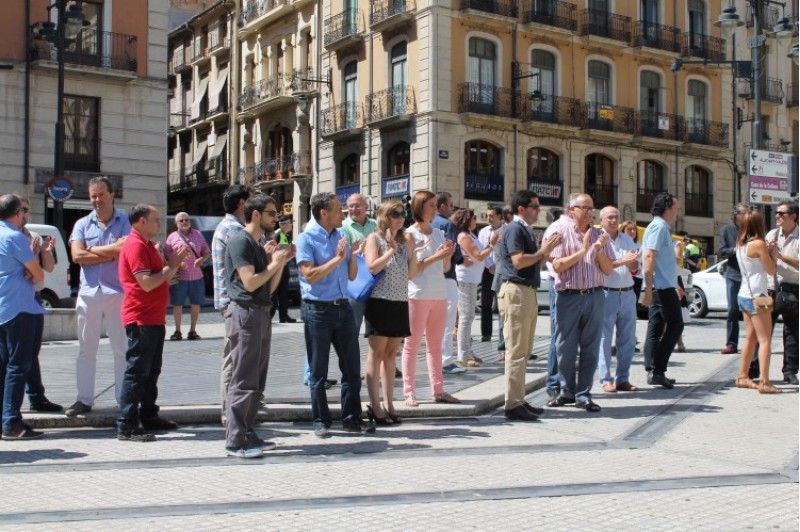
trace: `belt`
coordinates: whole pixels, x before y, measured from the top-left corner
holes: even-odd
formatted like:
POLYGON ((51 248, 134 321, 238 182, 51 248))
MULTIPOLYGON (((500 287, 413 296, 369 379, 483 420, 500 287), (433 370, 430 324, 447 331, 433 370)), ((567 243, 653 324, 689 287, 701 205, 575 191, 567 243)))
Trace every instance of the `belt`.
POLYGON ((632 287, 618 288, 614 288, 606 287, 604 289, 605 291, 616 292, 623 292, 630 291, 634 288, 632 287))
POLYGON ((790 283, 780 283, 779 287, 780 291, 784 291, 796 294, 798 293, 798 284, 790 283))
POLYGON ((306 303, 308 303, 320 306, 332 306, 330 305, 336 306, 349 305, 349 300, 345 298, 342 298, 331 301, 309 300, 305 300, 306 303))
POLYGON ((261 304, 254 302, 244 302, 233 300, 231 302, 239 306, 244 308, 255 309, 265 311, 271 310, 271 304, 261 304))
POLYGON ((535 289, 536 287, 532 284, 516 280, 506 280, 502 282, 504 282, 508 283, 522 286, 535 289))
POLYGON ((567 289, 559 291, 558 290, 558 294, 579 295, 587 295, 598 291, 603 289, 603 287, 592 287, 594 288, 582 289, 567 289))

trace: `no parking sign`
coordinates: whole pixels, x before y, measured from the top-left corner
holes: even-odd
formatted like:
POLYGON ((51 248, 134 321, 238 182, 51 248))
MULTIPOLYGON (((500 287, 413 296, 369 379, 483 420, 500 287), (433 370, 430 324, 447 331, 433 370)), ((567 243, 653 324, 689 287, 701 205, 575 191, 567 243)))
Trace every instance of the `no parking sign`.
POLYGON ((48 182, 46 188, 48 194, 53 201, 58 202, 63 202, 68 200, 74 195, 74 186, 70 179, 64 176, 55 177, 48 182))

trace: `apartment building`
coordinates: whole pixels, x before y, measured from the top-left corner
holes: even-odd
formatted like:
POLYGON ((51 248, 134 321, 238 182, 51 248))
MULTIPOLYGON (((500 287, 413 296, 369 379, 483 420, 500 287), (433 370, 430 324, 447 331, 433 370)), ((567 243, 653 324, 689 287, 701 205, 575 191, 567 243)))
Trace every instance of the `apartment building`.
POLYGON ((44 0, 9 0, 3 3, 3 16, 0 23, 0 139, 0 189, 4 192, 17 191, 28 196, 32 204, 32 222, 52 222, 53 201, 47 197, 46 185, 53 177, 57 113, 62 113, 65 132, 63 143, 65 174, 74 186, 74 193, 63 205, 63 230, 69 234, 75 221, 91 210, 86 183, 94 176, 107 175, 117 187, 117 206, 124 209, 140 202, 150 203, 165 211, 166 159, 164 148, 167 79, 166 21, 168 6, 167 0, 151 0, 147 2, 124 2, 117 0, 65 1, 68 14, 80 12, 84 18, 75 37, 67 40, 64 50, 64 100, 59 110, 57 49, 51 40, 58 21, 58 5, 44 0))
POLYGON ((710 241, 728 219, 734 197, 732 69, 689 64, 676 74, 669 67, 676 59, 726 60, 728 45, 714 24, 723 7, 721 0, 575 0, 464 0, 442 1, 412 0, 327 0, 322 3, 323 32, 322 69, 332 71, 333 91, 321 98, 318 189, 336 191, 343 197, 357 190, 378 201, 420 189, 452 192, 458 205, 483 210, 487 205, 507 203, 519 188, 536 190, 544 206, 538 225, 546 226, 571 192, 584 191, 592 195, 596 206, 617 205, 625 218, 647 223, 654 193, 666 189, 678 195, 683 208, 677 227, 710 241))

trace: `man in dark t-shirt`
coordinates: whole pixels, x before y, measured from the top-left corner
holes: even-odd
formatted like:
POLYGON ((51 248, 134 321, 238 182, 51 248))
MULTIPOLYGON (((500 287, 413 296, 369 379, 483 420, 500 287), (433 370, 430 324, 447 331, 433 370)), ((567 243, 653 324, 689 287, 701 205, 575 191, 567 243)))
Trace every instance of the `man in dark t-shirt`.
POLYGON ((244 458, 258 458, 265 451, 275 447, 275 443, 265 441, 256 434, 254 427, 260 402, 265 386, 270 353, 271 331, 271 294, 277 287, 286 264, 294 255, 294 247, 281 247, 271 238, 263 248, 259 243, 265 232, 273 227, 277 213, 275 201, 269 196, 258 194, 247 199, 244 208, 245 228, 230 239, 225 254, 226 289, 230 302, 225 313, 226 334, 230 341, 232 372, 226 400, 226 455, 244 458))

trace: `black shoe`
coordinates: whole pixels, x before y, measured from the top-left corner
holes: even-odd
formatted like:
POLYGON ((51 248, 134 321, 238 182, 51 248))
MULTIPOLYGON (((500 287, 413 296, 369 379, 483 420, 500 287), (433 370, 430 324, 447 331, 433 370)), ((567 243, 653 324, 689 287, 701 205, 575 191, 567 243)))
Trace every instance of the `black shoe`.
POLYGON ((482 336, 481 338, 481 342, 487 342, 491 341, 491 336, 482 336))
POLYGON ((788 375, 784 375, 783 382, 789 384, 793 385, 797 385, 800 384, 800 382, 798 379, 797 375, 793 374, 786 374, 788 375))
POLYGON ((585 410, 588 412, 597 412, 601 411, 601 407, 592 401, 590 400, 588 401, 580 401, 575 403, 575 407, 579 409, 585 410))
POLYGON ((655 385, 659 385, 667 389, 673 389, 674 385, 674 380, 668 379, 665 375, 661 374, 652 373, 648 375, 647 380, 648 384, 655 385))
POLYGON ((9 431, 2 431, 2 439, 7 440, 29 440, 38 439, 44 436, 44 432, 33 430, 29 425, 24 424, 9 431))
POLYGON ((531 362, 536 360, 539 358, 538 355, 534 354, 531 354, 529 357, 528 362, 531 362))
POLYGON ((178 428, 178 424, 176 422, 168 420, 158 417, 153 417, 155 418, 143 419, 141 420, 141 424, 144 429, 151 430, 174 430, 178 428))
MULTIPOLYGON (((360 434, 365 431, 363 425, 360 423, 343 423, 342 427, 344 432, 360 434)), ((374 433, 374 427, 373 430, 374 433)))
POLYGON ((75 417, 79 415, 91 412, 92 406, 83 403, 79 401, 77 401, 72 405, 64 412, 67 417, 75 417))
POLYGON ((117 436, 118 440, 125 441, 145 442, 149 442, 156 441, 156 436, 143 430, 137 427, 136 429, 124 431, 118 431, 117 436))
POLYGON ((550 400, 547 404, 548 407, 553 408, 564 406, 570 404, 575 404, 575 399, 564 396, 560 396, 550 400))
POLYGON ((542 416, 546 411, 542 408, 534 406, 526 402, 525 402, 521 405, 524 406, 530 412, 538 416, 542 416))
POLYGON ((508 419, 523 421, 538 421, 538 415, 530 411, 524 404, 520 404, 512 409, 504 411, 504 416, 508 419))
POLYGON ((46 398, 43 399, 43 400, 30 404, 30 410, 38 412, 61 412, 64 408, 59 404, 53 403, 46 398))
POLYGON ((337 380, 333 379, 326 379, 325 384, 324 386, 326 390, 337 384, 337 380))
POLYGON ((279 319, 280 323, 297 323, 297 320, 293 318, 289 317, 285 318, 281 318, 280 321, 279 319))

